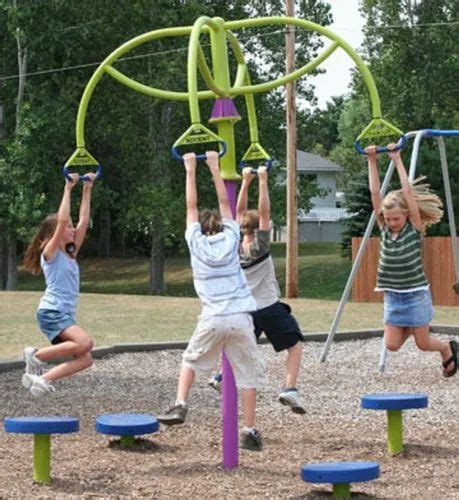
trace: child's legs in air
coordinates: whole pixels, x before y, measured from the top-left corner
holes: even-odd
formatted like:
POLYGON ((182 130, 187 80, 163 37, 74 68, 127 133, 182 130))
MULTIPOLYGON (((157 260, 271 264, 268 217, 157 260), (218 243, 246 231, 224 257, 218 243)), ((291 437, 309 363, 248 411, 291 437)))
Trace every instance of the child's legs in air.
POLYGON ((245 388, 241 390, 242 396, 242 400, 244 419, 244 426, 248 428, 255 428, 256 418, 255 419, 256 401, 256 389, 250 388, 245 388))
POLYGON ((196 372, 202 372, 207 373, 216 368, 223 344, 223 337, 219 329, 218 319, 212 317, 199 320, 195 330, 183 355, 183 359, 177 392, 177 400, 185 402, 194 381, 196 372))
POLYGON ((302 342, 298 341, 293 347, 288 348, 287 361, 287 373, 285 387, 296 387, 297 379, 300 367, 303 350, 302 342))
POLYGON ((186 402, 191 388, 194 382, 195 376, 195 371, 190 367, 182 363, 179 379, 177 391, 177 400, 182 402, 186 402))
POLYGON ((91 354, 94 343, 85 330, 75 324, 63 330, 58 337, 59 343, 38 350, 35 354, 36 358, 44 362, 50 361, 57 358, 67 356, 74 356, 73 360, 62 363, 52 368, 43 375, 44 379, 50 382, 66 377, 83 370, 92 365, 93 361, 91 354))
POLYGON ((384 338, 385 346, 388 350, 393 352, 397 351, 401 348, 408 338, 412 333, 412 327, 407 327, 397 326, 385 323, 384 328, 384 338))
POLYGON ((266 366, 261 353, 257 347, 255 337, 253 334, 253 327, 252 318, 247 314, 240 314, 231 317, 231 326, 227 326, 225 338, 225 352, 232 367, 236 381, 237 386, 242 389, 242 399, 244 414, 244 421, 245 427, 255 428, 256 388, 266 385, 266 366))
POLYGON ((304 338, 298 323, 295 318, 291 313, 291 309, 289 305, 279 301, 252 314, 255 327, 255 334, 257 339, 263 331, 276 352, 287 351, 287 359, 286 364, 287 370, 285 388, 296 388, 296 385, 300 367, 303 349, 302 344, 304 338))
MULTIPOLYGON (((422 327, 413 327, 414 333, 415 341, 418 348, 422 351, 433 352, 438 351, 441 356, 443 361, 445 361, 451 357, 452 353, 449 341, 444 341, 432 336, 429 331, 429 325, 423 325, 422 327)), ((446 371, 447 370, 452 367, 446 367, 446 371)))

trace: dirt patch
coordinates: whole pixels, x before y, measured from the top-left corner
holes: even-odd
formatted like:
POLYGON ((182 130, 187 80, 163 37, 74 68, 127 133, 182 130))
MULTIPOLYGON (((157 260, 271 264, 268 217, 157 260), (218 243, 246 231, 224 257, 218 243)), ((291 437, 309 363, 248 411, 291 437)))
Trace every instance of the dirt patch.
POLYGON ((448 380, 441 378, 439 360, 435 354, 420 353, 410 342, 400 353, 390 355, 386 374, 380 375, 377 370, 379 339, 335 344, 327 362, 321 365, 318 360, 322 344, 310 343, 306 344, 299 388, 308 409, 306 416, 295 415, 277 402, 277 393, 283 382, 285 356, 274 354, 268 345, 259 348, 268 361, 269 387, 258 395, 258 426, 264 438, 264 450, 258 453, 241 450, 239 468, 231 473, 221 468, 221 432, 219 395, 207 386, 205 378, 198 379, 190 398, 190 411, 185 425, 161 430, 157 435, 144 437, 135 450, 121 449, 115 440, 97 434, 94 429, 95 416, 112 412, 142 412, 156 414, 167 407, 174 398, 181 356, 177 351, 123 354, 100 360, 88 372, 56 384, 57 394, 42 400, 34 400, 20 385, 21 371, 0 374, 1 417, 31 415, 68 415, 80 418, 80 433, 53 437, 52 485, 40 486, 32 482, 32 438, 28 436, 0 433, 0 498, 111 498, 134 497, 177 498, 283 498, 298 499, 330 497, 331 486, 303 483, 299 473, 302 464, 321 461, 358 460, 378 461, 381 467, 381 476, 378 480, 352 485, 355 498, 394 498, 459 499, 457 428, 459 418, 458 377, 448 380), (396 457, 387 456, 385 413, 360 409, 360 396, 367 392, 426 392, 429 396, 429 408, 404 413, 406 451, 396 457))

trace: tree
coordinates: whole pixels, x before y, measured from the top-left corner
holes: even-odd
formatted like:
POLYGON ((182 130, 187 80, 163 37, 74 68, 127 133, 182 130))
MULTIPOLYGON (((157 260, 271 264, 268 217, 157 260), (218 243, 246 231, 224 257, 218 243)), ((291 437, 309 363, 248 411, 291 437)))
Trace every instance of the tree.
MULTIPOLYGON (((459 102, 454 75, 458 74, 459 66, 456 50, 459 39, 457 21, 459 4, 452 0, 425 0, 421 1, 387 0, 363 0, 362 12, 366 19, 363 55, 375 79, 382 103, 383 116, 405 131, 426 128, 458 128, 459 124, 457 111, 459 102)), ((361 197, 362 189, 355 187, 361 177, 360 170, 364 168, 362 159, 351 153, 353 139, 369 121, 368 96, 361 78, 356 74, 352 83, 353 92, 342 113, 338 127, 340 143, 332 150, 331 157, 346 168, 346 197, 354 205, 361 197)), ((425 141, 420 152, 418 174, 426 175, 433 189, 442 195, 442 182, 438 152, 434 141, 425 141)), ((450 161, 450 178, 453 192, 457 191, 459 180, 458 141, 450 140, 448 144, 448 157, 450 161)), ((368 204, 366 215, 347 222, 348 230, 343 245, 348 248, 350 234, 362 234, 372 208, 368 204)), ((429 230, 429 234, 447 234, 447 225, 445 221, 429 230)), ((459 214, 459 198, 454 199, 456 218, 459 214)), ((409 146, 404 153, 405 163, 409 163, 409 146)), ((389 161, 382 155, 380 165, 389 161)), ((382 143, 395 139, 381 138, 382 143)))
POLYGON ((345 101, 344 97, 341 96, 337 97, 332 97, 331 101, 327 102, 324 110, 315 107, 312 111, 306 110, 299 114, 298 127, 298 143, 301 144, 301 148, 325 157, 329 156, 333 148, 337 143, 339 139, 338 123, 344 107, 345 101))
MULTIPOLYGON (((7 77, 18 73, 14 42, 17 33, 21 33, 21 42, 28 51, 28 78, 24 89, 21 125, 15 132, 7 123, 9 134, 5 146, 5 160, 2 173, 8 173, 12 183, 0 187, 0 215, 20 241, 19 252, 41 219, 57 207, 63 182, 59 168, 74 150, 74 123, 80 98, 95 66, 63 71, 39 72, 52 68, 74 67, 103 60, 109 52, 138 34, 167 26, 191 25, 199 15, 220 16, 227 19, 240 19, 249 16, 282 13, 283 3, 277 0, 250 3, 240 0, 206 2, 141 0, 137 2, 95 2, 85 0, 75 3, 58 0, 43 0, 39 2, 0 0, 0 31, 2 75, 7 77)), ((91 100, 86 123, 87 147, 104 166, 104 177, 94 192, 92 240, 100 255, 109 255, 115 245, 122 247, 138 241, 151 258, 151 291, 161 293, 164 289, 162 271, 165 249, 183 247, 184 215, 182 169, 170 156, 169 147, 189 125, 187 105, 183 103, 161 101, 137 94, 105 76, 91 100)), ((185 37, 159 40, 136 49, 135 56, 116 63, 118 68, 134 79, 162 88, 178 90, 186 89, 186 65, 187 41, 185 37)), ((249 34, 237 33, 249 53, 260 55, 250 63, 254 82, 272 79, 284 72, 281 51, 285 40, 282 33, 266 35, 267 30, 253 30, 249 34)), ((284 121, 282 91, 256 96, 261 137, 269 138, 268 148, 282 165, 284 153, 284 121)), ((322 24, 330 23, 329 7, 324 1, 299 2, 299 15, 322 24)), ((321 45, 319 37, 309 32, 298 37, 298 60, 300 64, 312 57, 321 45)), ((2 78, 0 88, 0 102, 6 102, 8 121, 12 115, 18 88, 17 78, 2 78)), ((204 171, 199 178, 200 200, 203 205, 215 205, 214 189, 204 171)), ((236 129, 240 158, 248 144, 247 123, 246 119, 236 129)), ((304 97, 313 100, 312 89, 305 79, 298 88, 304 97)), ((202 103, 202 116, 210 112, 210 103, 202 103)), ((240 111, 245 119, 245 110, 240 105, 240 111)))

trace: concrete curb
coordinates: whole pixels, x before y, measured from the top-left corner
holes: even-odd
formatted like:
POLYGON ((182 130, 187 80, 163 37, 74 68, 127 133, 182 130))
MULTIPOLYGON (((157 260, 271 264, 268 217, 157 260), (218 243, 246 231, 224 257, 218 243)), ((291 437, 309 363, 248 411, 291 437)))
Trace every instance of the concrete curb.
MULTIPOLYGON (((146 352, 164 350, 185 350, 188 344, 188 341, 175 341, 173 342, 143 343, 125 343, 112 346, 103 346, 94 348, 92 354, 95 359, 99 359, 111 355, 116 354, 138 352, 146 352)), ((334 339, 335 342, 343 341, 369 339, 383 336, 383 329, 371 329, 367 330, 344 331, 337 333, 334 339)), ((22 359, 17 358, 9 360, 0 361, 0 373, 24 368, 24 363, 22 359)), ((455 336, 459 335, 459 326, 443 325, 432 325, 430 330, 435 333, 455 336)), ((305 342, 325 342, 329 332, 318 332, 314 333, 304 332, 305 342)), ((264 336, 259 342, 261 345, 268 344, 268 340, 264 336)))

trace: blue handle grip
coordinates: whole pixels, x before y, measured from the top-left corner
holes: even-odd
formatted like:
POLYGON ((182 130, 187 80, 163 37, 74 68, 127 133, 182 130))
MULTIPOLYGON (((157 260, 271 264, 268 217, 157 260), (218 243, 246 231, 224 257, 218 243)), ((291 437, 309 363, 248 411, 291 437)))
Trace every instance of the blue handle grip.
MULTIPOLYGON (((64 175, 66 179, 71 180, 72 180, 69 170, 67 166, 63 166, 62 169, 64 175)), ((99 163, 97 166, 96 172, 96 176, 95 180, 101 179, 100 178, 102 174, 102 167, 99 163)), ((79 176, 79 181, 88 181, 90 180, 88 176, 86 175, 81 175, 83 176, 79 176)))
MULTIPOLYGON (((407 140, 406 136, 402 136, 397 143, 397 145, 395 149, 394 150, 390 150, 386 147, 377 147, 376 152, 377 154, 382 153, 387 153, 391 151, 397 151, 403 148, 406 144, 407 140)), ((368 155, 367 154, 364 149, 361 145, 359 140, 358 139, 355 143, 355 148, 359 154, 366 155, 368 155)))
MULTIPOLYGON (((265 165, 267 168, 268 173, 271 169, 273 164, 273 160, 271 158, 266 160, 265 165)), ((240 161, 239 166, 241 169, 241 170, 246 167, 247 167, 248 163, 247 161, 240 161)), ((258 169, 253 168, 251 172, 253 174, 257 175, 258 171, 258 169)))
MULTIPOLYGON (((179 154, 177 150, 177 146, 173 145, 171 149, 172 155, 175 159, 179 161, 183 161, 183 157, 179 154)), ((225 154, 226 154, 227 149, 226 142, 222 141, 219 143, 221 147, 218 155, 220 158, 225 154)), ((206 155, 205 153, 203 154, 197 154, 196 157, 197 160, 206 160, 206 155)))

